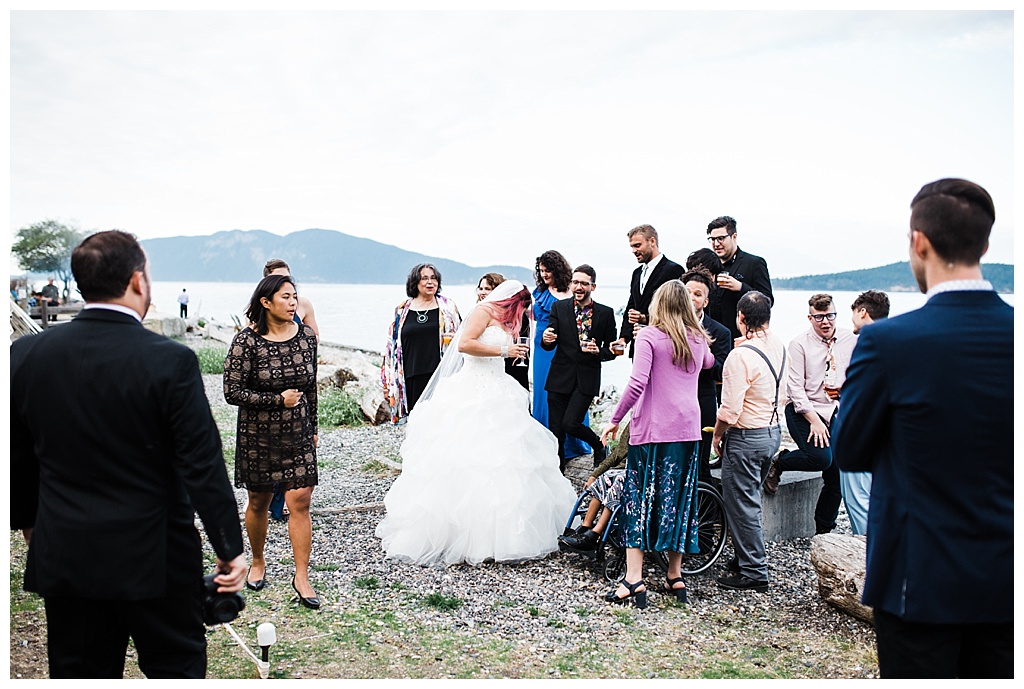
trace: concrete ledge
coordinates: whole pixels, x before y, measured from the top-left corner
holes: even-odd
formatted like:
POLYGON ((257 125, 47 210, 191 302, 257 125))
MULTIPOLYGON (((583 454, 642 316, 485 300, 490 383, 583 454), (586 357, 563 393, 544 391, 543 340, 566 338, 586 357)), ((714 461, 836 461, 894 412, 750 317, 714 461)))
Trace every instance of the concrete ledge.
MULTIPOLYGON (((809 472, 787 471, 782 476, 778 492, 774 496, 762 490, 762 527, 764 540, 778 542, 789 541, 799 538, 812 538, 815 534, 814 512, 822 484, 821 472, 809 472)), ((713 469, 712 474, 720 489, 721 469, 713 469)))
POLYGON ((814 514, 817 501, 823 484, 820 472, 809 472, 787 471, 782 475, 777 493, 773 495, 762 492, 762 520, 763 536, 765 541, 788 541, 800 538, 812 538, 815 534, 814 514))

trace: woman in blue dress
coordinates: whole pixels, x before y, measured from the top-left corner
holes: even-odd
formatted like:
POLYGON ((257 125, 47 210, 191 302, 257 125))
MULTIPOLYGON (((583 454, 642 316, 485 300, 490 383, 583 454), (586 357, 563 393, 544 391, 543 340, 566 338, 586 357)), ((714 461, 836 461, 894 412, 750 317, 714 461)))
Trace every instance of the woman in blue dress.
MULTIPOLYGON (((569 285, 572 274, 571 266, 563 255, 553 250, 547 250, 536 259, 535 270, 536 287, 533 291, 533 316, 536 323, 531 353, 533 390, 532 416, 547 428, 548 424, 548 406, 545 386, 550 366, 556 350, 547 351, 542 348, 540 339, 549 322, 551 306, 556 300, 570 298, 569 285)), ((565 455, 567 459, 591 453, 593 449, 584 442, 572 436, 566 436, 565 455)), ((584 417, 584 423, 589 425, 589 413, 584 417)))

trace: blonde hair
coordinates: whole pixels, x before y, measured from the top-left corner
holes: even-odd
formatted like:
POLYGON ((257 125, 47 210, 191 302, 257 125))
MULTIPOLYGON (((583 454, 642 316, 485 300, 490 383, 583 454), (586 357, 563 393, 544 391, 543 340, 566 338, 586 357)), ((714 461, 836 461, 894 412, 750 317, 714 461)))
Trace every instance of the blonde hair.
POLYGON ((694 359, 689 342, 689 337, 700 337, 710 344, 710 339, 695 313, 690 295, 684 284, 678 280, 672 280, 660 286, 653 296, 650 308, 650 325, 666 333, 672 342, 673 350, 673 364, 687 370, 694 359))

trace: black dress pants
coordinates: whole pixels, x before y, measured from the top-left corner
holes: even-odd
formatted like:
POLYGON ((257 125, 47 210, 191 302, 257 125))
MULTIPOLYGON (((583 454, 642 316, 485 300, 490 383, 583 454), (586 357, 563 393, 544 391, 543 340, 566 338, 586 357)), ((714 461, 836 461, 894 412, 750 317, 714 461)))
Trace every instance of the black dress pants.
POLYGON ((570 435, 584 441, 594 449, 595 457, 603 459, 600 438, 591 428, 583 422, 594 396, 582 394, 577 388, 571 393, 559 393, 548 391, 548 428, 558 440, 558 454, 563 474, 566 465, 565 450, 566 435, 570 435))
MULTIPOLYGON (((713 433, 706 433, 702 430, 698 454, 699 480, 711 483, 710 455, 712 448, 713 433)), ((698 396, 698 400, 700 412, 700 420, 702 428, 707 427, 714 427, 716 423, 717 403, 715 395, 698 396)))
MULTIPOLYGON (((778 466, 781 471, 803 471, 808 472, 821 471, 823 483, 815 509, 815 517, 816 533, 828 533, 834 529, 842 499, 839 469, 832 460, 832 446, 818 447, 807 440, 810 430, 810 424, 804 416, 795 412, 794 404, 790 403, 785 408, 785 415, 789 433, 798 446, 797 450, 791 451, 779 460, 778 466)), ((825 425, 831 430, 831 419, 825 419, 818 415, 825 425)))
POLYGON ((175 592, 165 597, 138 601, 103 600, 46 596, 47 643, 50 677, 54 679, 83 678, 119 679, 123 677, 127 645, 130 637, 134 642, 140 668, 147 678, 205 678, 207 662, 205 628, 202 618, 202 606, 198 583, 195 590, 175 592))
MULTIPOLYGON (((953 678, 1008 679, 1013 677, 1014 666, 1013 647, 1013 623, 989 624, 933 624, 908 622, 895 615, 875 609, 874 618, 880 675, 882 679, 935 678, 953 678)), ((966 594, 966 592, 951 592, 951 595, 966 594)))

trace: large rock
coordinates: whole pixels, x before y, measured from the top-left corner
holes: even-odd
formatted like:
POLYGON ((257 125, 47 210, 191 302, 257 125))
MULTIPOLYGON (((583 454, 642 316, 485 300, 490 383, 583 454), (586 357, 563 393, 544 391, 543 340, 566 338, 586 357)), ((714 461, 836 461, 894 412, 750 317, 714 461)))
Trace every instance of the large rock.
POLYGON ((151 309, 143 320, 143 326, 152 331, 163 335, 167 337, 184 337, 186 330, 186 324, 184 320, 179 317, 164 313, 161 313, 151 309))
POLYGON ((863 605, 860 601, 864 585, 866 570, 866 538, 862 536, 829 533, 814 536, 811 541, 810 558, 818 576, 819 592, 823 600, 846 613, 869 623, 873 623, 873 612, 871 608, 863 605))

